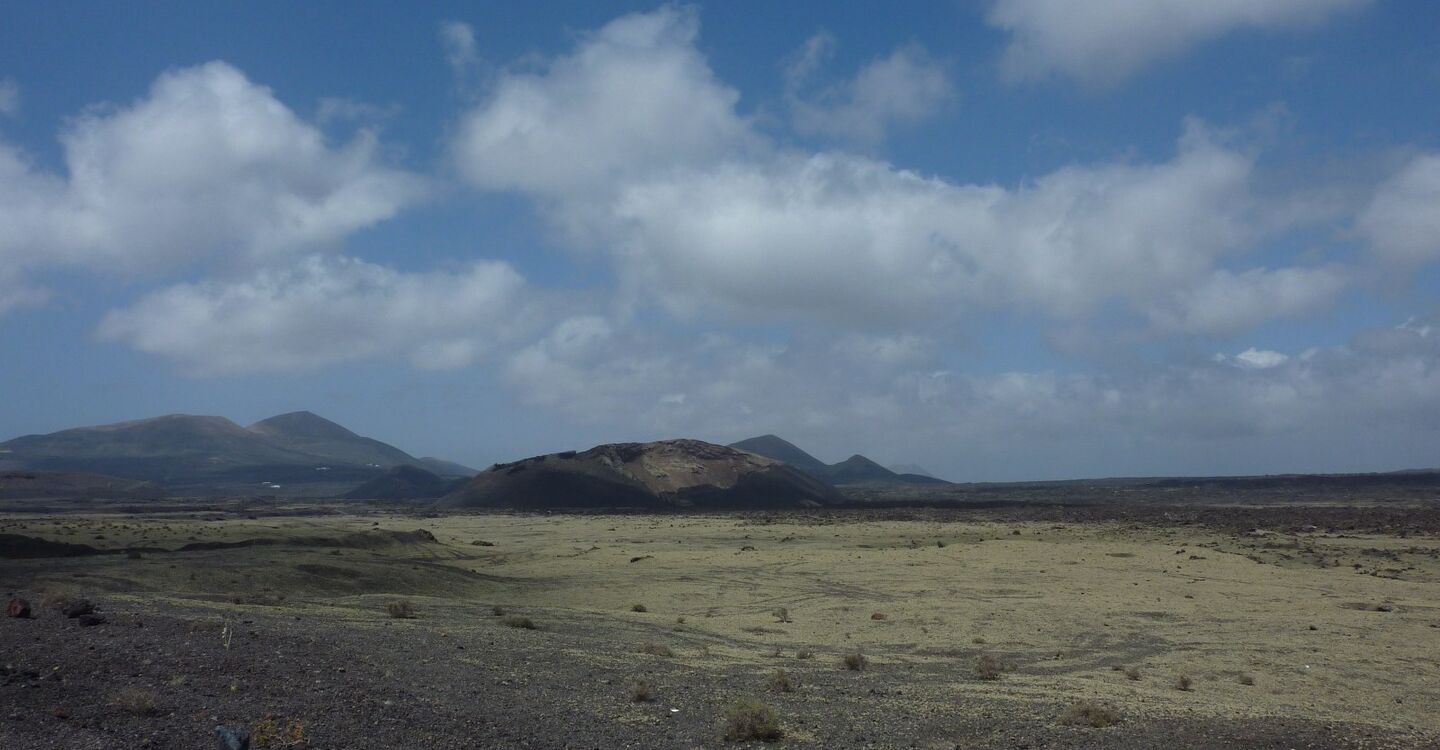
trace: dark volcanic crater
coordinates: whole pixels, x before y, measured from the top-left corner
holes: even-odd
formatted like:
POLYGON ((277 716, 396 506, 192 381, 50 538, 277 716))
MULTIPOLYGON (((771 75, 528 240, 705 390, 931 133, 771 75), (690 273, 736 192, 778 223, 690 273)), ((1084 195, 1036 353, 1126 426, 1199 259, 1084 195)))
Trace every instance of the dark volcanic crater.
POLYGON ((534 457, 492 467, 439 501, 442 507, 548 508, 739 509, 788 509, 825 506, 843 500, 833 487, 782 462, 734 448, 688 439, 649 442, 605 444, 583 452, 567 452, 534 457))

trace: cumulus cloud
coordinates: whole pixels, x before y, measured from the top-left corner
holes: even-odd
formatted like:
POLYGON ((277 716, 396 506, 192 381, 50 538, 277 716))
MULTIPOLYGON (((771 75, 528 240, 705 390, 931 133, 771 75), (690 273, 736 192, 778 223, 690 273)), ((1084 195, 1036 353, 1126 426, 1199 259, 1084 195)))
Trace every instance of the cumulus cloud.
POLYGON ((1190 333, 1218 336, 1237 334, 1270 319, 1300 317, 1329 307, 1352 279, 1348 270, 1337 266, 1323 266, 1314 268, 1251 269, 1238 274, 1225 270, 1217 270, 1201 283, 1177 290, 1170 299, 1150 309, 1150 317, 1160 329, 1167 332, 1190 333))
POLYGON ((1060 74, 1090 85, 1110 85, 1129 77, 1150 64, 1172 58, 1201 43, 1244 29, 1292 29, 1317 24, 1343 11, 1365 7, 1371 0, 1204 0, 1092 0, 1083 3, 1070 0, 995 0, 986 17, 990 25, 1010 33, 1010 42, 1000 63, 1004 76, 1016 80, 1032 80, 1060 74))
POLYGON ((219 375, 311 369, 336 363, 394 354, 405 355, 416 368, 449 369, 468 365, 494 346, 526 331, 525 282, 509 265, 498 262, 477 262, 455 272, 405 273, 353 259, 311 255, 280 269, 265 269, 243 279, 179 284, 147 295, 128 308, 110 312, 99 325, 99 336, 104 340, 125 343, 138 350, 168 358, 195 375, 219 375))
POLYGON ((717 79, 693 43, 698 32, 697 10, 668 6, 652 13, 625 16, 584 37, 572 54, 551 60, 537 72, 511 71, 499 75, 486 99, 462 118, 453 147, 462 175, 480 188, 519 190, 549 198, 583 195, 637 175, 708 162, 729 153, 752 137, 745 120, 734 112, 740 94, 717 79))
POLYGON ((1358 217, 1357 226, 1372 252, 1383 261, 1406 267, 1440 259, 1440 154, 1423 154, 1414 158, 1380 187, 1358 217))
POLYGON ((1141 309, 1153 298, 1209 279, 1215 259, 1251 246, 1265 229, 1249 191, 1251 159, 1192 129, 1181 141, 1176 156, 1168 162, 1068 167, 1017 187, 957 184, 899 169, 881 161, 841 153, 791 154, 764 161, 735 161, 704 171, 676 171, 624 186, 614 206, 621 262, 635 279, 677 311, 708 303, 741 314, 777 314, 824 320, 924 318, 946 309, 1020 306, 1062 317, 1083 316, 1115 298, 1141 309))
POLYGON ((229 268, 246 268, 334 245, 347 235, 391 217, 425 195, 425 180, 385 164, 375 135, 365 130, 349 143, 332 148, 318 129, 300 119, 267 90, 225 63, 215 62, 160 75, 147 96, 126 107, 94 108, 72 121, 61 136, 67 174, 61 176, 38 169, 16 150, 0 143, 0 226, 0 258, 12 271, 60 266, 138 273, 175 269, 204 259, 229 268))
POLYGON ((815 85, 813 80, 834 47, 834 38, 823 33, 811 38, 786 68, 787 96, 795 129, 801 133, 818 134, 861 143, 873 143, 883 140, 889 127, 917 122, 930 117, 955 99, 955 92, 942 65, 931 57, 921 45, 912 44, 899 47, 888 56, 871 61, 850 80, 828 85, 815 85))
MULTIPOLYGON (((492 96, 466 114, 453 150, 460 171, 476 186, 527 193, 568 238, 611 254, 625 295, 689 317, 716 313, 745 319, 898 324, 986 309, 1021 308, 1069 321, 1115 304, 1174 332, 1234 332, 1272 317, 1301 315, 1333 298, 1340 274, 1335 269, 1245 269, 1238 258, 1293 219, 1253 192, 1254 154, 1228 144, 1198 120, 1187 123, 1172 159, 1156 162, 1121 161, 1065 167, 1015 186, 956 183, 841 150, 813 153, 781 147, 763 137, 735 109, 737 94, 717 80, 694 45, 699 25, 693 11, 667 8, 651 14, 626 16, 581 39, 575 51, 529 72, 504 75, 492 96), (1248 297, 1244 311, 1213 310, 1223 297, 1248 297), (1222 259, 1237 271, 1219 274, 1222 259)), ((837 129, 864 137, 907 112, 908 91, 942 89, 943 74, 920 65, 915 50, 904 48, 868 67, 831 100, 803 103, 837 129), (908 88, 889 77, 897 70, 932 83, 908 88)), ((787 68, 792 91, 820 69, 830 43, 824 35, 813 38, 787 68)))

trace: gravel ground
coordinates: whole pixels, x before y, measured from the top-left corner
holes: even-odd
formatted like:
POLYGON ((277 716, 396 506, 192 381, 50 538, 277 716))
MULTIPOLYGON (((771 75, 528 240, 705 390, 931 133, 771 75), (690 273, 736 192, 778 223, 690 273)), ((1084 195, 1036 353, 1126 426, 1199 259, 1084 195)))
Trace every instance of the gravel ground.
POLYGON ((974 676, 876 666, 864 672, 846 672, 828 658, 776 660, 802 683, 794 693, 766 693, 767 666, 715 666, 635 653, 633 644, 559 611, 526 613, 542 625, 538 631, 506 627, 488 611, 442 619, 361 619, 343 611, 300 613, 280 607, 251 607, 229 625, 228 648, 219 611, 201 603, 149 601, 128 597, 94 601, 106 623, 88 627, 40 606, 32 592, 19 592, 37 604, 34 618, 0 618, 0 748, 219 748, 216 725, 259 730, 253 747, 380 748, 669 748, 774 746, 724 741, 721 715, 737 697, 757 696, 776 709, 786 734, 782 746, 828 748, 1440 748, 1435 736, 1395 735, 1364 725, 1321 724, 1285 719, 1216 720, 1192 714, 1124 716, 1118 725, 1099 729, 1062 725, 1056 720, 1067 706, 1042 696, 991 698, 954 687, 974 676), (638 678, 654 685, 655 701, 632 703, 628 688, 638 678), (269 727, 294 737, 262 738, 269 727))

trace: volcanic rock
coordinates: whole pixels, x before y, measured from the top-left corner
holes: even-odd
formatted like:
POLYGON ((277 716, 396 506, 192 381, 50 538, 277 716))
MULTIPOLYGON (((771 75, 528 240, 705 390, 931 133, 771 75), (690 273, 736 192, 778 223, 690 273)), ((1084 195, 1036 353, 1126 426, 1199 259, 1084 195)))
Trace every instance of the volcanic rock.
POLYGON ((596 446, 586 451, 551 454, 493 466, 440 500, 441 507, 711 509, 780 509, 823 506, 842 499, 833 487, 782 462, 742 450, 691 439, 680 439, 641 443, 621 443, 596 446))

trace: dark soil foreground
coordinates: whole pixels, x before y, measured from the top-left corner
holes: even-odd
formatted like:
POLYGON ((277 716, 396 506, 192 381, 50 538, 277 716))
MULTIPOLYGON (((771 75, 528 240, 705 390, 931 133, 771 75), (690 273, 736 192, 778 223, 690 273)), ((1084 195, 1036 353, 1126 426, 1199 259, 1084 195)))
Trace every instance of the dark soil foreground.
POLYGON ((1160 719, 1129 718, 1107 728, 1072 727, 1056 721, 1067 705, 1049 701, 977 700, 958 705, 937 698, 946 675, 917 669, 875 667, 863 673, 814 668, 794 693, 764 693, 763 671, 700 669, 657 656, 638 665, 632 651, 607 655, 584 623, 548 616, 541 631, 506 627, 487 610, 446 630, 424 619, 354 620, 342 616, 298 616, 281 608, 255 607, 224 630, 220 615, 199 605, 95 601, 106 622, 86 627, 54 610, 43 610, 32 596, 37 611, 32 619, 0 618, 0 748, 220 748, 217 725, 257 730, 254 747, 369 748, 673 748, 771 746, 833 748, 1391 748, 1437 747, 1428 740, 1384 734, 1370 727, 1281 720, 1217 720, 1196 716, 1160 719), (731 701, 757 695, 777 709, 787 737, 776 745, 724 741, 721 716, 731 701), (654 685, 654 702, 632 703, 629 685, 639 677, 654 685))

